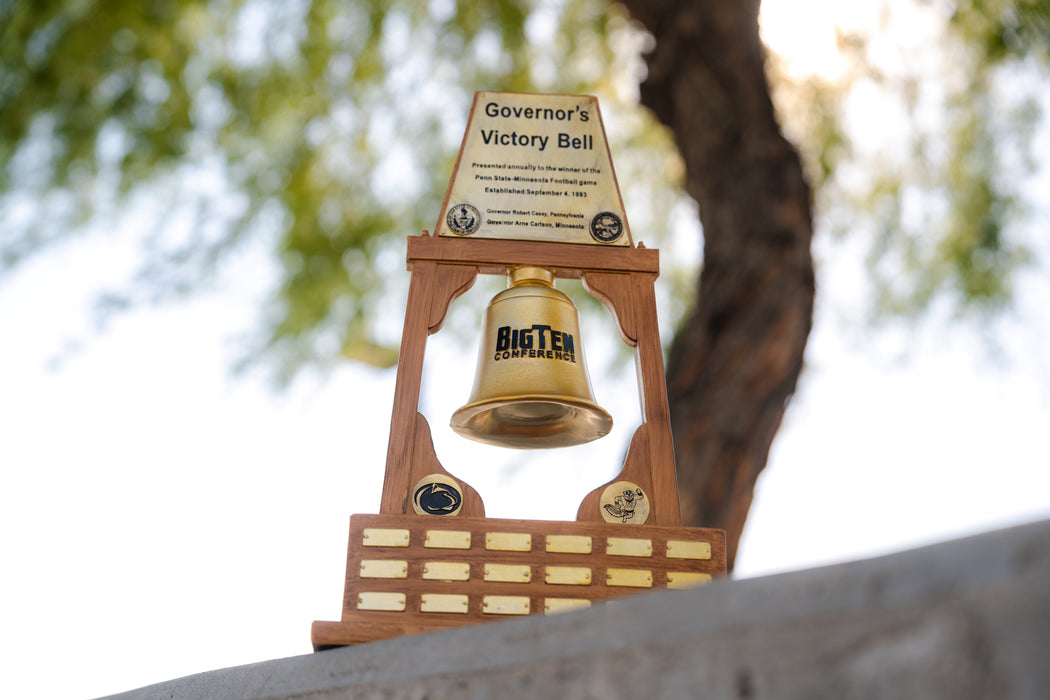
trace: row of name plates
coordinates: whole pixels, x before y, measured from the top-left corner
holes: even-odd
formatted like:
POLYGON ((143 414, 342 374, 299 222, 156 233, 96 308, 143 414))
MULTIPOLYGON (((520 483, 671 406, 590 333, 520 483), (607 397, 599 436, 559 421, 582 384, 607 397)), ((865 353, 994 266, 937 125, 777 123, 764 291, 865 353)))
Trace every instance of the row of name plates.
POLYGON ((726 572, 724 531, 712 529, 599 523, 380 515, 352 515, 342 622, 314 622, 313 645, 319 649, 518 615, 549 614, 583 608, 609 598, 653 588, 683 589, 705 583, 726 572))

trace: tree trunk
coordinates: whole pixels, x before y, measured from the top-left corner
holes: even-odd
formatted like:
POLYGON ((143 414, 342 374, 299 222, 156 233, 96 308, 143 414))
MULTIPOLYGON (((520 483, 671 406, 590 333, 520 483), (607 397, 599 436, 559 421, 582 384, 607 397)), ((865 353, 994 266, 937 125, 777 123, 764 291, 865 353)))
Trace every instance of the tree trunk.
POLYGON ((764 69, 764 49, 759 38, 757 0, 690 1, 662 0, 629 0, 624 4, 655 38, 655 48, 648 58, 648 75, 642 86, 642 100, 673 132, 687 168, 686 190, 698 201, 705 242, 696 306, 675 337, 667 364, 667 382, 684 523, 726 529, 729 563, 732 567, 758 475, 765 466, 770 447, 801 372, 804 350, 812 321, 814 274, 810 248, 812 233, 811 197, 796 150, 782 135, 776 122, 764 69))

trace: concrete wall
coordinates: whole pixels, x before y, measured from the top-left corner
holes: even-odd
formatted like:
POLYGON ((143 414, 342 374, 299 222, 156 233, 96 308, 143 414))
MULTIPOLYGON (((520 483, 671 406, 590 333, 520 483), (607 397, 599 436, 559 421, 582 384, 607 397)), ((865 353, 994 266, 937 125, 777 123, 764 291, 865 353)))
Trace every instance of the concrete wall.
POLYGON ((533 617, 398 639, 201 674, 113 696, 122 700, 211 698, 217 700, 381 698, 385 700, 621 698, 635 700, 702 698, 765 699, 850 699, 969 698, 1045 700, 1050 697, 1050 520, 877 559, 739 582, 723 581, 693 590, 647 594, 557 617, 533 617))

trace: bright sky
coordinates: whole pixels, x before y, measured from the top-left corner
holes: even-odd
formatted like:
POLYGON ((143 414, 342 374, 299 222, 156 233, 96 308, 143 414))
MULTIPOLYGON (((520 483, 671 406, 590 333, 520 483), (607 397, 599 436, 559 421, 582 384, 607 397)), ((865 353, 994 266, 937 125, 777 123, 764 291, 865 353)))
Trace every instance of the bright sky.
MULTIPOLYGON (((92 236, 38 258, 0 284, 0 526, 4 578, 0 608, 0 657, 5 660, 0 696, 16 698, 91 697, 207 670, 308 652, 311 621, 339 619, 349 514, 378 510, 394 376, 349 365, 322 379, 307 377, 286 394, 272 393, 258 375, 230 376, 235 336, 251 326, 263 262, 248 257, 235 265, 227 288, 172 307, 135 311, 119 318, 100 336, 88 331, 89 299, 100 283, 121 280, 135 251, 131 235, 92 236), (62 351, 69 339, 84 339, 76 353, 62 351)), ((848 320, 860 275, 852 251, 819 243, 821 297, 807 368, 758 490, 742 546, 737 575, 752 576, 883 553, 1004 525, 1050 517, 1050 472, 1044 435, 1050 422, 1050 284, 1044 268, 1022 275, 1018 309, 998 335, 1006 358, 996 364, 970 332, 931 323, 915 334, 892 328, 871 339, 848 320)), ((582 495, 614 474, 638 415, 633 377, 595 385, 596 396, 618 422, 613 435, 592 445, 533 459, 464 441, 446 428, 449 415, 467 399, 475 361, 437 335, 429 344, 424 404, 444 466, 480 490, 492 517, 571 519, 582 495)), ((608 353, 611 325, 582 328, 593 377, 608 353)), ((767 4, 767 17, 784 17, 786 2, 767 4)), ((1035 220, 1049 219, 1045 202, 1035 220)), ((781 34, 796 38, 803 24, 781 34)))

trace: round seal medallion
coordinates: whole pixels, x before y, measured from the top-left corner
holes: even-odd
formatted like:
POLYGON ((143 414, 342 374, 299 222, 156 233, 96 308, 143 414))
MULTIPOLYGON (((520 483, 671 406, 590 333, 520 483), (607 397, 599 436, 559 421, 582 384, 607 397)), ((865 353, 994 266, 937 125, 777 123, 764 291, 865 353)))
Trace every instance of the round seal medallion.
POLYGON ((457 235, 468 236, 477 231, 481 222, 481 217, 479 211, 472 205, 465 203, 461 203, 450 207, 446 216, 446 222, 450 230, 457 235))
POLYGON ((623 224, 621 220, 617 215, 610 212, 602 212, 594 217, 590 223, 590 232, 593 238, 598 241, 604 243, 612 243, 619 239, 623 233, 623 224))

